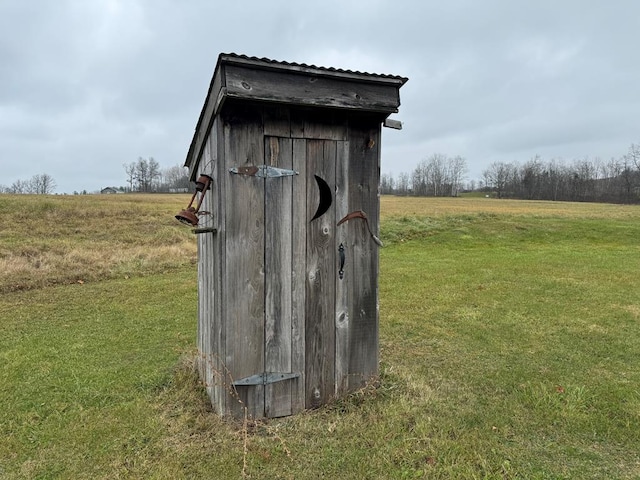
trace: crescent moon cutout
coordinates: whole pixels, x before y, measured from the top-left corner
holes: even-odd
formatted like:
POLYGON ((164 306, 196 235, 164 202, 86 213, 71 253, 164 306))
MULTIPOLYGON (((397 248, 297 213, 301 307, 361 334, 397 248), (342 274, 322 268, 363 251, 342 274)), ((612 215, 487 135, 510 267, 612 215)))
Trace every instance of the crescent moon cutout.
POLYGON ((328 185, 326 181, 317 175, 314 175, 316 181, 318 185, 320 198, 318 207, 316 212, 314 216, 311 220, 312 221, 318 218, 324 214, 330 207, 332 203, 332 195, 330 186, 328 185))

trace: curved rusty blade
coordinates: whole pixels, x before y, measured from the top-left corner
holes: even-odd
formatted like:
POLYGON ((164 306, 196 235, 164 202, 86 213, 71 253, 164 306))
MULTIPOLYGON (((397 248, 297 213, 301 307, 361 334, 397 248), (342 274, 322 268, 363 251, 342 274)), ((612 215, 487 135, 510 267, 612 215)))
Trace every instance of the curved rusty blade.
POLYGON ((340 220, 337 224, 337 226, 338 226, 352 219, 356 218, 360 218, 366 220, 368 224, 368 219, 366 214, 365 212, 360 210, 361 211, 355 211, 348 214, 340 220))
POLYGON ((378 246, 383 247, 383 242, 374 234, 368 221, 368 217, 364 211, 358 210, 360 211, 355 211, 348 214, 340 220, 337 224, 338 226, 352 219, 358 218, 364 220, 367 228, 370 235, 373 240, 378 246))

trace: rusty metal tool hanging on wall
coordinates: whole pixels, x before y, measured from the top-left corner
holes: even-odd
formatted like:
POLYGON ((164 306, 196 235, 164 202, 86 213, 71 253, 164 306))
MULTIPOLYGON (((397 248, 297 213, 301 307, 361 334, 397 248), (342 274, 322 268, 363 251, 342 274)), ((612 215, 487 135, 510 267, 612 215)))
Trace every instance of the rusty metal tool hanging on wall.
POLYGON ((383 247, 383 243, 373 232, 369 223, 367 215, 364 211, 358 210, 360 211, 355 211, 348 214, 340 220, 337 224, 338 226, 352 219, 358 218, 364 220, 367 228, 370 235, 373 240, 378 246, 383 247))

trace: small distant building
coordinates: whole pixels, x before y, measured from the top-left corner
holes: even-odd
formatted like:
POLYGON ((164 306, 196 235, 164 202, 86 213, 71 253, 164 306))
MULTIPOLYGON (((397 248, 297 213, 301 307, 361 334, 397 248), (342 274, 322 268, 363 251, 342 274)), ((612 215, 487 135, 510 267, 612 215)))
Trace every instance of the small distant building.
POLYGON ((107 188, 103 188, 100 192, 102 194, 115 194, 119 192, 114 188, 112 187, 105 187, 107 188))

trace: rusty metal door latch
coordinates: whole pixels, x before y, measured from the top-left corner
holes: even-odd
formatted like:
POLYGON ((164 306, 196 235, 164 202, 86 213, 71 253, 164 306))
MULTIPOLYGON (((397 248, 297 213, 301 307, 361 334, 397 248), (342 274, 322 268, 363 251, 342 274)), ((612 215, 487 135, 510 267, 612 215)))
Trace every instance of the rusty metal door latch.
POLYGON ((370 235, 373 240, 378 246, 383 247, 383 242, 374 234, 368 221, 368 218, 365 212, 360 210, 361 211, 355 211, 348 214, 340 220, 337 224, 338 226, 352 219, 358 218, 364 220, 368 231, 370 235))

